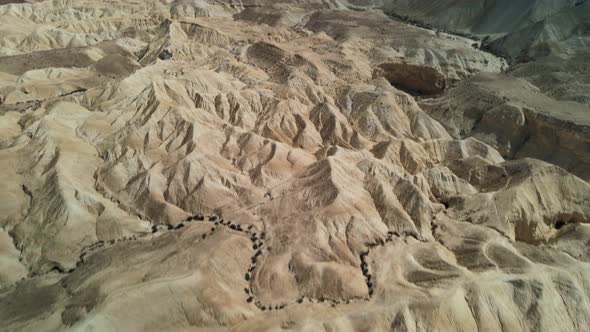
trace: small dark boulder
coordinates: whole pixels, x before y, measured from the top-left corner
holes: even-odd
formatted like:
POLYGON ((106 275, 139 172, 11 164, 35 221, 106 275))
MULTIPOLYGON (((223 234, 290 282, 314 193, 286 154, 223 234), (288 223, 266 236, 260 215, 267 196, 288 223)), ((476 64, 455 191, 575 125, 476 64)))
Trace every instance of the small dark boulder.
POLYGON ((158 58, 161 60, 168 60, 172 58, 173 56, 172 52, 167 49, 165 49, 158 54, 158 58))

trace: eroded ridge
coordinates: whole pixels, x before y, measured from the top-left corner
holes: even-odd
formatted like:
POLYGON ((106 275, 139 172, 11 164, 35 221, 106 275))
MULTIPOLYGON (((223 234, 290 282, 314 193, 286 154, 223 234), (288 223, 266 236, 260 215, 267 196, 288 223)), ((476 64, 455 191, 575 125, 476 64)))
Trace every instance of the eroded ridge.
POLYGON ((222 0, 28 1, 0 5, 0 230, 0 328, 12 331, 152 331, 206 329, 257 330, 440 330, 589 331, 590 200, 588 134, 587 50, 578 48, 586 39, 589 2, 552 4, 536 0, 466 8, 447 0, 377 3, 373 1, 255 0, 255 4, 222 0), (473 36, 474 20, 490 20, 476 26, 491 37, 473 36), (495 7, 511 13, 497 21, 495 7), (533 18, 538 21, 508 22, 510 17, 533 18), (505 50, 507 60, 488 51, 505 50), (389 10, 404 16, 387 15, 389 10))

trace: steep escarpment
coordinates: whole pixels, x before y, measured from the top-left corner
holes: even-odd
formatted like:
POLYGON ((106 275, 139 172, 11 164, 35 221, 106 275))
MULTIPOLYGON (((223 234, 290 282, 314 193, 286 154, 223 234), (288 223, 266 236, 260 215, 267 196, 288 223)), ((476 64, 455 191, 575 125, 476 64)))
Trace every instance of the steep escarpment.
POLYGON ((582 104, 569 101, 558 101, 541 93, 540 90, 522 78, 514 78, 492 74, 473 77, 448 90, 445 96, 438 99, 424 99, 420 105, 444 126, 453 137, 475 137, 495 147, 507 158, 531 157, 551 162, 562 167, 583 178, 588 179, 590 156, 586 147, 590 139, 590 123, 587 116, 590 109, 582 104))
POLYGON ((574 7, 584 1, 568 0, 551 1, 535 0, 527 0, 514 3, 505 0, 492 2, 480 1, 453 1, 449 0, 437 1, 430 1, 420 0, 416 1, 396 0, 385 0, 382 5, 386 10, 431 24, 436 27, 440 27, 458 31, 467 31, 479 34, 485 34, 508 33, 522 28, 532 23, 538 22, 560 10, 574 7))

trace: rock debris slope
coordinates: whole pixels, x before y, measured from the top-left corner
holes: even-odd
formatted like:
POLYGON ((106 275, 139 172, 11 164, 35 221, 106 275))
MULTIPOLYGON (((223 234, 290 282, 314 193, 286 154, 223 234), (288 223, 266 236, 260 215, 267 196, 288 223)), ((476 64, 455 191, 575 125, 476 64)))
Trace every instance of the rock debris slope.
POLYGON ((0 5, 0 184, 0 331, 72 331, 255 330, 530 331, 581 331, 590 329, 590 251, 590 197, 587 117, 583 104, 547 96, 525 78, 506 75, 507 61, 473 46, 475 40, 413 26, 391 18, 368 1, 60 1, 0 5), (573 102, 577 108, 560 107, 573 102))

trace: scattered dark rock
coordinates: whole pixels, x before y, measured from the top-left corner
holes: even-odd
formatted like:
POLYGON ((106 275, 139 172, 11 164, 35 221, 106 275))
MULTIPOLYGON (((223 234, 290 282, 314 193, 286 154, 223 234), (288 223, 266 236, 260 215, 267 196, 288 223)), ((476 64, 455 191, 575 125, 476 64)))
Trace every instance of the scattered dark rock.
POLYGON ((157 55, 160 60, 168 60, 172 58, 173 56, 172 52, 167 49, 165 49, 157 55))

